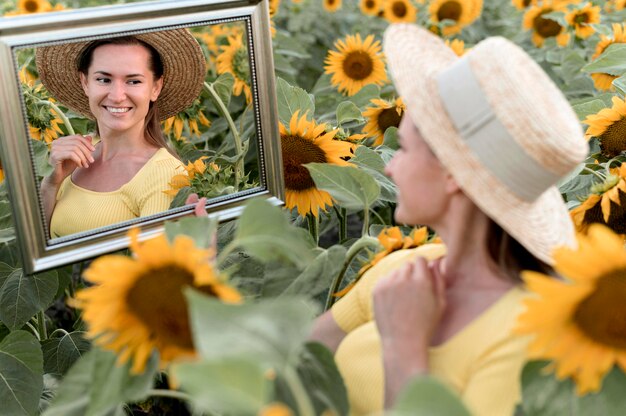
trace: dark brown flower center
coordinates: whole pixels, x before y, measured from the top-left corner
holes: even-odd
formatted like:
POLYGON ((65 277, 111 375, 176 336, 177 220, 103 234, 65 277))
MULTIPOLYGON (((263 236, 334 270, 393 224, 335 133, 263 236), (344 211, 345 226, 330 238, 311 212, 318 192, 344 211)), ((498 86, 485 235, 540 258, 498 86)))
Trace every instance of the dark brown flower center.
POLYGON ((310 163, 326 163, 327 159, 324 151, 318 146, 312 142, 296 135, 281 136, 281 145, 283 160, 283 169, 286 189, 297 191, 302 191, 315 188, 315 184, 308 170, 304 165, 310 163))
POLYGON ((523 6, 526 7, 528 7, 530 5, 531 1, 532 0, 524 0, 523 2, 523 6))
POLYGON ((373 71, 373 66, 374 64, 369 54, 363 51, 355 51, 347 54, 343 62, 342 68, 346 76, 354 80, 362 80, 370 76, 373 71))
POLYGON ((601 277, 597 282, 595 290, 579 304, 574 313, 573 319, 578 328, 590 338, 599 343, 615 348, 626 349, 626 309, 623 303, 626 298, 626 270, 620 269, 601 277))
POLYGON ((335 4, 335 0, 326 0, 328 6, 333 6, 335 4))
POLYGON ((535 30, 541 37, 546 38, 557 36, 561 32, 562 28, 560 24, 553 20, 542 17, 544 15, 552 12, 552 10, 548 9, 536 17, 533 22, 533 26, 535 30))
POLYGON ((626 117, 623 117, 609 126, 599 137, 602 154, 608 157, 615 157, 626 149, 626 117))
POLYGON ((463 10, 461 5, 456 1, 450 1, 443 3, 437 12, 437 18, 439 22, 445 19, 456 21, 460 19, 463 10))
POLYGON ((377 3, 373 0, 366 0, 364 4, 364 7, 368 10, 372 10, 375 8, 376 4, 377 3))
POLYGON ((24 4, 24 9, 29 13, 35 13, 39 11, 39 2, 35 1, 26 1, 24 4))
POLYGON ((401 18, 405 17, 408 11, 408 10, 405 3, 401 1, 398 1, 394 2, 391 9, 395 17, 401 18))
POLYGON ((583 223, 587 225, 598 223, 606 225, 619 234, 626 234, 626 194, 618 190, 618 194, 620 199, 620 205, 610 200, 610 212, 608 222, 604 221, 601 205, 599 201, 596 205, 586 211, 583 218, 583 223))
POLYGON ((398 127, 400 123, 401 119, 401 115, 399 115, 397 110, 395 106, 393 107, 382 110, 378 117, 377 122, 380 132, 384 134, 387 128, 392 127, 398 127))
POLYGON ((589 14, 585 12, 586 13, 580 13, 575 16, 574 19, 575 24, 581 24, 588 23, 589 21, 589 14))
MULTIPOLYGON (((193 276, 190 272, 175 265, 168 265, 160 268, 149 270, 139 278, 128 292, 126 301, 130 310, 149 328, 151 338, 158 339, 171 345, 186 349, 193 349, 193 343, 191 334, 186 300, 182 291, 184 287, 193 286, 193 276)), ((197 289, 209 295, 216 296, 212 288, 208 286, 197 289)))

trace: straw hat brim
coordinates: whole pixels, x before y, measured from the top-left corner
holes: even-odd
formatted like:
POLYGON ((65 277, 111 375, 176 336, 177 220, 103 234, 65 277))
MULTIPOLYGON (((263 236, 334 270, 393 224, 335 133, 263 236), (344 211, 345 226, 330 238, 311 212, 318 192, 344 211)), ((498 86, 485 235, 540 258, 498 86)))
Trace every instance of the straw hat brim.
MULTIPOLYGON (((155 103, 158 109, 159 119, 164 120, 173 116, 190 106, 200 93, 203 86, 206 70, 206 62, 200 46, 191 33, 186 28, 153 32, 133 34, 130 35, 154 47, 160 55, 164 67, 162 91, 155 103)), ((36 51, 36 62, 41 81, 53 97, 72 110, 90 118, 95 119, 89 107, 89 102, 81 86, 78 68, 78 60, 82 52, 93 40, 86 42, 65 43, 51 46, 38 47, 36 51)))
POLYGON ((438 37, 429 32, 414 25, 399 24, 388 27, 384 37, 384 51, 396 89, 406 104, 408 114, 435 155, 446 168, 467 196, 485 213, 535 256, 547 264, 553 264, 552 251, 559 246, 576 247, 574 228, 567 209, 557 188, 553 185, 532 202, 522 200, 486 169, 456 130, 448 116, 438 91, 437 75, 459 59, 449 47, 438 37))

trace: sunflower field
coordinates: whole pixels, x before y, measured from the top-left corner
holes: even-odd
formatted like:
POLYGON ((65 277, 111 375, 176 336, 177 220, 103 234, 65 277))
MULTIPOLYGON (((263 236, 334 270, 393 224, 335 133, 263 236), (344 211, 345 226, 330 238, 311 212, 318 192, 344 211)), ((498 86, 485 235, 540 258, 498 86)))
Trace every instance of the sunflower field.
MULTIPOLYGON (((515 415, 622 415, 626 406, 626 267, 626 155, 626 0, 269 0, 286 200, 283 208, 252 199, 239 219, 218 225, 206 218, 189 218, 166 224, 164 235, 140 243, 132 230, 130 250, 32 275, 23 273, 11 216, 11 200, 3 182, 0 188, 0 415, 325 415, 350 414, 346 388, 329 349, 308 339, 315 317, 352 289, 360 276, 391 252, 440 241, 427 227, 405 227, 393 222, 396 188, 383 169, 398 148, 397 128, 406 108, 390 81, 381 47, 383 30, 392 22, 414 22, 438 34, 459 57, 487 36, 505 36, 526 50, 558 85, 577 113, 591 148, 588 159, 558 185, 579 234, 579 248, 556 250, 556 269, 562 280, 528 272, 523 277, 532 293, 515 331, 533 337, 528 351, 531 359, 522 372, 522 398, 515 415)), ((197 104, 163 123, 163 129, 188 166, 171 181, 174 205, 182 205, 191 192, 211 197, 257 186, 256 179, 245 174, 247 142, 239 140, 251 126, 249 70, 240 26, 224 24, 194 34, 211 60, 202 99, 214 103, 208 107, 197 104), (208 144, 222 139, 228 130, 233 138, 231 146, 209 153, 208 144)), ((53 101, 39 80, 31 52, 20 55, 20 75, 37 164, 45 175, 49 143, 66 134, 91 132, 94 126, 53 101)), ((389 415, 470 415, 459 398, 436 380, 424 376, 408 384, 389 415)), ((2 17, 124 3, 120 0, 0 0, 2 17)))

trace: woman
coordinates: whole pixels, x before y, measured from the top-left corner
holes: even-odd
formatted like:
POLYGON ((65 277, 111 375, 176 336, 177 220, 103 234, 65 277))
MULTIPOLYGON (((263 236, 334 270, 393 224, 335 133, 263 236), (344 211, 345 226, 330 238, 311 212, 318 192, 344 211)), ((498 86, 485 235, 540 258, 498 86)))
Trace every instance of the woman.
POLYGON ((446 245, 427 245, 411 251, 395 252, 373 267, 346 296, 317 320, 312 336, 336 351, 336 361, 346 383, 353 414, 367 414, 391 405, 408 380, 419 374, 432 374, 457 392, 475 415, 511 415, 520 397, 519 375, 525 359, 526 339, 511 334, 524 294, 519 272, 524 269, 544 269, 552 263, 551 252, 555 246, 575 245, 573 228, 555 183, 585 158, 588 149, 577 118, 561 93, 534 61, 517 46, 502 38, 488 38, 459 59, 437 36, 413 25, 391 25, 384 37, 385 53, 396 88, 408 107, 399 129, 400 147, 386 171, 398 186, 397 222, 427 225, 436 231, 446 245))
POLYGON ((172 198, 165 193, 174 174, 179 174, 183 166, 161 132, 160 121, 170 117, 187 108, 200 93, 205 75, 205 61, 200 47, 189 31, 179 29, 77 43, 37 48, 36 61, 42 82, 52 95, 69 108, 96 121, 95 135, 73 135, 60 138, 52 143, 49 160, 55 170, 41 182, 41 192, 45 214, 51 237, 59 237, 109 225, 168 210, 172 198))

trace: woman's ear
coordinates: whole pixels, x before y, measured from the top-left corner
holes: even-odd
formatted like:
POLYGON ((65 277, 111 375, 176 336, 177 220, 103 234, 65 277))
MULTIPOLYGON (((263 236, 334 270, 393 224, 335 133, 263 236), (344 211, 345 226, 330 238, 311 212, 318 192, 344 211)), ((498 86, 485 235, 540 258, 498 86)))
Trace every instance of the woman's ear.
POLYGON ((87 94, 88 96, 87 89, 87 78, 85 74, 83 72, 79 72, 79 76, 81 85, 86 96, 87 94))
POLYGON ((155 82, 152 89, 151 98, 151 102, 155 102, 160 94, 163 86, 163 77, 162 77, 155 81, 155 82))
POLYGON ((445 175, 445 189, 447 193, 451 194, 459 192, 461 192, 461 189, 458 184, 454 177, 448 172, 446 172, 445 175))

